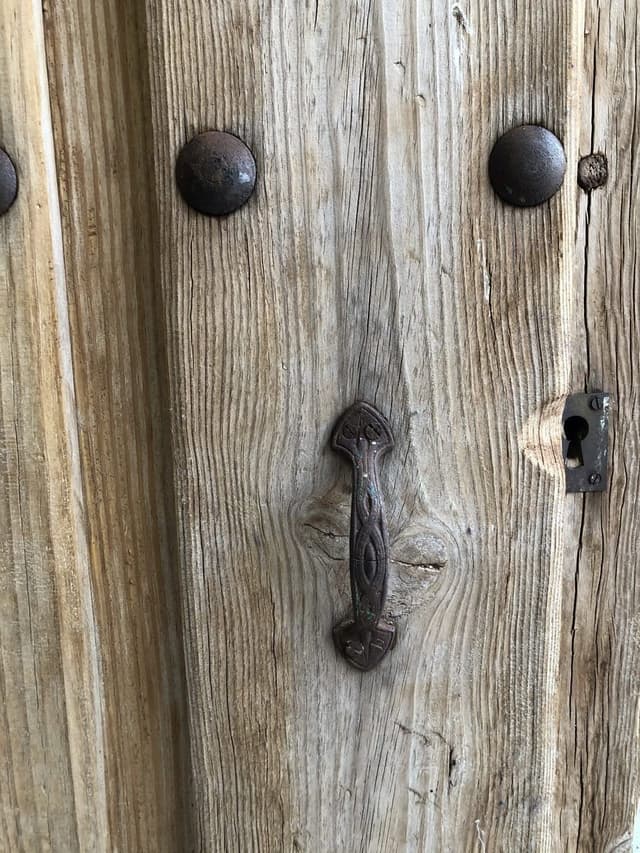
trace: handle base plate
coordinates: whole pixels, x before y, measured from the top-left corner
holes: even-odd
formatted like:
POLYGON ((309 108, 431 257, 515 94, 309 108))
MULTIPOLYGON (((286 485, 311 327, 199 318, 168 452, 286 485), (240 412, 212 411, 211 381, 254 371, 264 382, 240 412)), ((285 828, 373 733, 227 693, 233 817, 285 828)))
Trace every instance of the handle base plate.
POLYGON ((352 620, 348 620, 336 626, 333 630, 334 641, 338 650, 350 664, 362 671, 368 671, 374 668, 394 646, 396 638, 396 629, 394 625, 379 619, 377 623, 369 628, 364 628, 352 620))

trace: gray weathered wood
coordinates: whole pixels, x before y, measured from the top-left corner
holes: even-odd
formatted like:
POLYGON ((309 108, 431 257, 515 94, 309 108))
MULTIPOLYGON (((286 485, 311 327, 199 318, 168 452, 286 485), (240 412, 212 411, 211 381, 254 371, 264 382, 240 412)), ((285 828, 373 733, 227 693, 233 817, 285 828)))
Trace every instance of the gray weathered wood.
POLYGON ((578 137, 569 123, 579 6, 547 0, 534 6, 499 2, 429 3, 168 2, 147 3, 162 273, 174 418, 176 482, 198 847, 202 849, 309 850, 554 850, 560 830, 554 802, 559 701, 557 690, 563 563, 563 483, 558 450, 558 399, 568 391, 575 189, 573 180, 549 205, 530 211, 507 209, 493 197, 486 178, 486 158, 498 132, 523 121, 542 121, 564 138, 571 161, 578 137), (370 400, 391 418, 398 443, 383 472, 395 561, 390 609, 401 614, 399 646, 377 672, 362 676, 348 670, 331 647, 330 625, 348 609, 346 551, 349 471, 326 449, 330 430, 341 409, 358 397, 370 400), (176 152, 191 135, 206 128, 231 129, 255 148, 261 173, 257 195, 240 213, 218 222, 193 214, 178 199, 172 175, 176 152))
POLYGON ((360 0, 302 3, 287 0, 50 1, 43 8, 8 0, 0 9, 0 141, 19 163, 20 202, 0 223, 0 543, 2 588, 0 630, 0 848, 15 851, 417 851, 630 851, 638 792, 638 618, 634 544, 637 538, 636 329, 636 4, 537 3, 360 0), (389 613, 398 620, 399 644, 377 671, 360 676, 332 649, 331 626, 348 611, 349 468, 327 446, 335 418, 356 398, 369 399, 390 418, 398 442, 381 469, 392 545, 389 613), (176 153, 188 138, 207 127, 231 130, 247 140, 259 160, 258 193, 238 215, 214 221, 190 212, 177 195, 173 174, 176 153), (563 138, 569 163, 564 189, 550 204, 531 210, 507 209, 492 193, 485 174, 488 154, 499 132, 524 121, 542 122, 563 138), (583 387, 614 392, 611 489, 604 496, 565 496, 559 438, 564 396, 583 387), (612 177, 589 197, 575 186, 577 156, 605 150, 612 177))
POLYGON ((579 69, 581 117, 579 156, 602 151, 608 158, 610 177, 605 187, 579 195, 575 286, 576 302, 576 340, 573 350, 573 388, 611 391, 614 402, 611 429, 611 482, 607 494, 568 499, 567 552, 564 601, 561 689, 564 728, 559 746, 559 807, 561 811, 562 851, 631 851, 634 820, 640 797, 640 756, 638 738, 640 593, 637 583, 637 543, 640 538, 638 404, 638 376, 640 371, 638 277, 639 196, 636 69, 640 61, 636 3, 608 4, 590 0, 583 32, 584 60, 579 69))

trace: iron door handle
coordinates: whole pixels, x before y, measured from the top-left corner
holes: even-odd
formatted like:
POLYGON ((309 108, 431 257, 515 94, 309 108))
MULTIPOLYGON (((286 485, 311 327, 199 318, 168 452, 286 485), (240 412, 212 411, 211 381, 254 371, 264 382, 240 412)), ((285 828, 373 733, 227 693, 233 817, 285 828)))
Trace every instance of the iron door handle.
POLYGON ((353 478, 350 535, 350 575, 353 611, 353 617, 335 626, 333 633, 336 647, 352 665, 365 672, 374 668, 394 645, 396 634, 395 626, 381 618, 386 595, 389 545, 378 471, 379 461, 394 445, 391 429, 385 417, 371 405, 365 402, 357 402, 342 415, 334 429, 331 442, 333 449, 345 455, 352 462, 353 478))

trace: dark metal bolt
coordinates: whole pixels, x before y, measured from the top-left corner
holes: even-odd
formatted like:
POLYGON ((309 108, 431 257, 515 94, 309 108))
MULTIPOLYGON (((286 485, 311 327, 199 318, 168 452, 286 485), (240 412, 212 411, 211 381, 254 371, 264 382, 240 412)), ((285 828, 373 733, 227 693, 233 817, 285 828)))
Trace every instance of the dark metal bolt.
POLYGON ((589 404, 591 409, 595 411, 603 409, 604 402, 602 397, 592 397, 589 404))
POLYGON ((10 157, 4 150, 0 148, 0 215, 5 214, 12 205, 16 198, 18 189, 18 183, 16 169, 10 157))
POLYGON ((490 155, 489 162, 489 177, 494 190, 504 201, 512 205, 525 207, 538 205, 550 199, 558 190, 562 183, 566 169, 566 157, 560 140, 546 128, 535 125, 524 125, 511 129, 497 140, 490 155))
POLYGON ((178 157, 176 167, 176 179, 181 195, 189 206, 202 213, 212 216, 221 216, 229 214, 241 207, 249 198, 254 190, 256 178, 256 164, 252 153, 242 140, 231 134, 218 131, 207 131, 193 138, 182 149, 178 157))
POLYGON ((594 472, 589 475, 588 480, 591 485, 595 485, 599 483, 600 483, 601 479, 602 479, 600 474, 594 472))

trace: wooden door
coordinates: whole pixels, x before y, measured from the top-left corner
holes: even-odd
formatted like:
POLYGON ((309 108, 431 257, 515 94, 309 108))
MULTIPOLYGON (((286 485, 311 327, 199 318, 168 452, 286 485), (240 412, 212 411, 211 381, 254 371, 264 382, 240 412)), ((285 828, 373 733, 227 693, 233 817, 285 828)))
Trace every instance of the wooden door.
POLYGON ((1 715, 1 851, 306 851, 451 851, 630 851, 640 789, 637 734, 639 613, 635 550, 638 533, 638 272, 637 8, 635 3, 399 0, 139 0, 5 0, 0 8, 0 143, 18 167, 19 198, 0 222, 1 715), (398 645, 375 670, 359 674, 335 653, 330 629, 348 610, 349 469, 328 445, 339 413, 358 398, 374 404, 389 417, 397 442, 382 469, 390 542, 389 611, 398 626, 398 645), (207 128, 235 132, 256 152, 259 183, 249 203, 229 218, 204 218, 185 205, 174 184, 175 157, 188 139, 207 128), (569 165, 561 191, 546 204, 523 210, 502 204, 486 178, 489 151, 499 134, 520 123, 542 123, 562 139, 569 165), (613 393, 609 489, 601 494, 565 495, 560 416, 568 393, 602 388, 613 393), (579 158, 596 151, 607 155, 607 185, 584 192, 575 181, 579 158))

